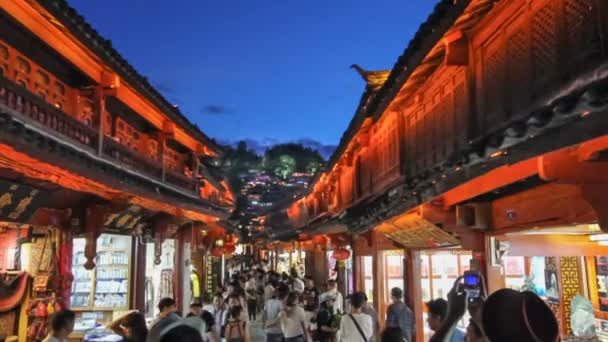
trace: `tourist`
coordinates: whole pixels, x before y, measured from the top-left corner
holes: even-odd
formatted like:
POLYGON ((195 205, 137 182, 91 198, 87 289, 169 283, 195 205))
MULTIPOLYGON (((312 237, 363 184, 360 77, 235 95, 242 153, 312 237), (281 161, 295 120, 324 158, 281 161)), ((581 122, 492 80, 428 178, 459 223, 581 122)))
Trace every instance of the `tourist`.
POLYGON ((402 330, 407 341, 412 341, 413 336, 415 336, 415 318, 411 309, 404 303, 403 296, 403 290, 397 287, 391 288, 391 296, 392 304, 387 308, 386 322, 385 327, 400 327, 402 330))
POLYGON ((305 286, 304 282, 301 280, 295 268, 292 268, 291 273, 292 291, 299 293, 297 294, 301 294, 304 292, 305 286))
POLYGON ((327 296, 323 301, 320 306, 316 319, 317 329, 317 336, 319 342, 336 342, 336 335, 338 331, 339 327, 334 325, 336 315, 335 314, 333 308, 333 304, 334 298, 327 296))
POLYGON ((291 292, 287 297, 283 310, 280 312, 279 316, 284 337, 284 342, 300 342, 309 341, 306 326, 306 318, 304 310, 298 305, 298 299, 299 295, 295 292, 291 292))
POLYGON ((262 320, 263 318, 263 325, 266 335, 266 342, 282 342, 284 337, 280 322, 279 314, 283 310, 283 306, 289 293, 289 289, 284 285, 280 285, 276 291, 276 297, 267 300, 264 306, 262 320))
POLYGON ((202 310, 211 313, 213 316, 215 313, 215 306, 213 301, 215 299, 211 297, 209 293, 203 293, 202 298, 202 310))
POLYGON ((148 336, 148 341, 151 342, 159 341, 161 336, 161 332, 167 327, 177 321, 181 319, 176 313, 177 310, 176 303, 173 299, 166 297, 168 298, 163 298, 158 302, 159 315, 156 320, 152 324, 148 336))
POLYGON ((51 317, 51 323, 50 325, 51 331, 45 339, 43 339, 43 342, 68 342, 68 337, 72 332, 74 328, 75 320, 75 312, 68 310, 64 310, 56 313, 51 317))
POLYGON ((368 342, 373 334, 373 323, 371 317, 361 312, 362 307, 365 302, 364 293, 358 292, 351 295, 351 313, 343 316, 341 320, 340 329, 340 341, 345 342, 368 342))
POLYGON ((146 324, 145 317, 140 313, 136 311, 132 311, 116 320, 110 324, 109 329, 118 335, 122 337, 124 342, 144 342, 147 340, 148 330, 146 324))
MULTIPOLYGON (((427 321, 429 328, 435 333, 440 327, 443 321, 446 319, 448 306, 447 302, 443 299, 439 298, 440 299, 432 300, 426 303, 428 316, 427 321)), ((454 328, 449 338, 448 342, 463 342, 465 335, 463 332, 456 328, 454 328)))
POLYGON ((520 292, 510 289, 502 289, 495 292, 487 298, 481 311, 482 330, 490 341, 495 342, 520 341, 555 342, 560 340, 558 323, 556 317, 544 300, 534 293, 529 291, 520 292))
POLYGON ((226 342, 250 342, 250 339, 246 320, 242 320, 242 306, 235 306, 230 308, 229 321, 225 329, 225 338, 226 342))
POLYGON ((334 305, 333 309, 335 314, 340 314, 344 313, 344 305, 343 298, 342 294, 338 291, 337 287, 337 283, 335 279, 330 279, 327 283, 327 291, 320 296, 323 298, 332 297, 334 301, 333 305, 334 305))
POLYGON ((370 337, 370 342, 375 342, 376 340, 376 334, 378 333, 379 327, 379 318, 377 313, 374 307, 371 303, 368 302, 368 298, 366 294, 363 292, 360 293, 362 294, 364 301, 364 303, 361 310, 363 314, 369 315, 372 320, 372 331, 373 331, 371 339, 370 337))
MULTIPOLYGON (((241 320, 247 322, 249 317, 245 311, 244 312, 243 300, 242 296, 239 293, 235 292, 236 293, 231 294, 228 301, 228 307, 230 311, 233 307, 240 307, 241 320)), ((229 316, 230 318, 230 314, 229 312, 229 316)))
POLYGON ((275 296, 275 290, 278 285, 278 282, 273 278, 275 277, 268 277, 270 278, 267 283, 264 289, 264 303, 265 303, 269 300, 275 296))
POLYGON ((195 301, 190 304, 190 311, 187 315, 187 317, 197 316, 197 317, 201 315, 203 310, 203 308, 202 304, 198 301, 195 301))
POLYGON ((305 277, 306 284, 302 295, 304 307, 305 311, 310 312, 316 312, 319 308, 319 292, 314 283, 314 279, 310 276, 305 277))
POLYGON ((177 341, 186 342, 203 342, 203 339, 200 333, 197 329, 187 325, 178 325, 165 332, 159 340, 161 342, 173 342, 177 341))
POLYGON ((399 327, 388 327, 386 328, 385 328, 381 335, 381 338, 380 342, 411 342, 413 341, 408 341, 405 337, 401 328, 399 327))
POLYGON ((249 321, 253 321, 257 320, 257 304, 258 300, 257 295, 257 282, 255 276, 252 275, 246 283, 245 285, 246 301, 247 308, 248 314, 249 321))
POLYGON ((225 303, 221 294, 217 294, 214 299, 214 312, 215 330, 219 336, 223 336, 225 334, 223 333, 228 317, 228 309, 226 303, 225 303))
POLYGON ((203 342, 220 342, 221 340, 220 335, 216 328, 216 323, 213 314, 208 311, 203 310, 201 317, 205 324, 205 330, 203 336, 203 342))

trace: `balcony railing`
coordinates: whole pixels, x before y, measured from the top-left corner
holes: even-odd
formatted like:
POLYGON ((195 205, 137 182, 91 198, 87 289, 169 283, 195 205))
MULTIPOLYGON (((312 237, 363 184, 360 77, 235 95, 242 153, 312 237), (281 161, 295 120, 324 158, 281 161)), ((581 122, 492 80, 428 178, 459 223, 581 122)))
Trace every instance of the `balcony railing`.
MULTIPOLYGON (((23 119, 30 120, 62 135, 71 141, 89 148, 93 153, 97 153, 98 147, 98 129, 88 126, 48 103, 43 99, 9 80, 0 76, 0 102, 21 115, 23 119)), ((121 144, 110 137, 104 137, 102 146, 102 155, 132 170, 162 182, 162 165, 144 155, 138 153, 121 144)), ((192 193, 198 193, 198 189, 196 189, 197 181, 182 174, 166 169, 165 183, 185 190, 192 193)))
POLYGON ((70 116, 66 114, 58 108, 52 106, 38 96, 31 93, 26 89, 4 78, 0 77, 0 103, 1 103, 30 119, 63 135, 75 142, 96 149, 98 142, 98 133, 94 128, 87 126, 70 116))

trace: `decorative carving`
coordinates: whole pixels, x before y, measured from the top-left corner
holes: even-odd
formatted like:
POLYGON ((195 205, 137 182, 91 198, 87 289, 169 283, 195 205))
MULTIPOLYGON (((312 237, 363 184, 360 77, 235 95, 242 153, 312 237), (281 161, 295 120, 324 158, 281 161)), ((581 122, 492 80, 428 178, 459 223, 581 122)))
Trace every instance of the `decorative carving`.
POLYGON ((572 299, 581 292, 579 273, 579 267, 578 258, 573 256, 569 256, 567 257, 560 257, 560 278, 562 286, 562 298, 564 305, 566 334, 571 334, 571 319, 570 310, 572 299))

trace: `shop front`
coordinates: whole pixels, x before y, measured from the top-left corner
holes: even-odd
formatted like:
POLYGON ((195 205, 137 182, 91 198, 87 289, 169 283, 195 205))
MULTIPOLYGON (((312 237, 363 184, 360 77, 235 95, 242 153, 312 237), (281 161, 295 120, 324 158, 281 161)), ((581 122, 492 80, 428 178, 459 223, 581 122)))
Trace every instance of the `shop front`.
POLYGON ((501 274, 491 278, 493 285, 534 292, 544 299, 554 312, 559 321, 562 336, 570 336, 573 330, 572 318, 576 313, 572 306, 574 299, 589 301, 593 307, 598 336, 603 340, 608 339, 608 235, 602 233, 596 224, 553 227, 516 232, 492 237, 490 242, 495 245, 501 244, 506 252, 505 256, 494 259, 495 267, 503 269, 501 274))
POLYGON ((95 329, 100 325, 105 325, 124 314, 132 308, 131 292, 133 281, 132 244, 133 240, 131 236, 111 234, 101 234, 97 240, 97 254, 95 260, 95 268, 91 270, 85 268, 86 261, 85 248, 86 242, 84 238, 73 238, 72 272, 74 277, 71 290, 70 305, 71 309, 77 312, 77 318, 74 331, 87 334, 95 329))

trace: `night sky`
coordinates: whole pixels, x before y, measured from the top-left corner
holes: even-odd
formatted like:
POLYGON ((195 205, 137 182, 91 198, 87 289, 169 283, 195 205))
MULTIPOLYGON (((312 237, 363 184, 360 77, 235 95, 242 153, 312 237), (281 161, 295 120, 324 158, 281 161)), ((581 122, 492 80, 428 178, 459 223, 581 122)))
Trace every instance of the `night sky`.
POLYGON ((344 0, 146 0, 69 0, 71 4, 141 73, 148 77, 159 90, 206 133, 222 142, 232 142, 241 139, 251 139, 251 143, 265 144, 302 140, 311 145, 336 145, 352 117, 365 86, 363 81, 349 66, 355 62, 368 70, 391 69, 418 27, 432 11, 436 0, 380 0, 376 1, 344 0))

